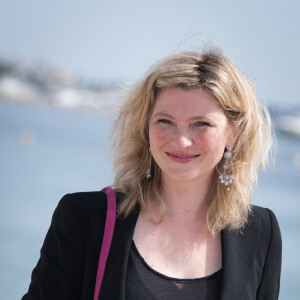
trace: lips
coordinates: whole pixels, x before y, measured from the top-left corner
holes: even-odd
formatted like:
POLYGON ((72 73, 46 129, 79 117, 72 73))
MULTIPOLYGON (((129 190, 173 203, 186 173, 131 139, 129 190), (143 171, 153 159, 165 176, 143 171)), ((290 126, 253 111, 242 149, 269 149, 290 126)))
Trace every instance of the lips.
POLYGON ((168 153, 167 151, 167 154, 175 157, 184 159, 185 158, 190 158, 197 157, 200 155, 196 154, 184 154, 172 153, 168 153))
POLYGON ((191 161, 200 156, 199 154, 194 154, 180 153, 176 153, 166 152, 166 153, 171 159, 176 161, 179 162, 187 162, 191 161))

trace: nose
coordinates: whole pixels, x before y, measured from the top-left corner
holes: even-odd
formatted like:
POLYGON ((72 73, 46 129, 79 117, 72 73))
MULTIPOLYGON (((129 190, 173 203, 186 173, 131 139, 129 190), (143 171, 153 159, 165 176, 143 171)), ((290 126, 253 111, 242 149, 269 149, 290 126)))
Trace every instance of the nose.
POLYGON ((174 137, 172 140, 172 144, 176 147, 183 148, 187 148, 192 146, 193 144, 193 138, 189 131, 189 129, 177 129, 175 133, 174 137))

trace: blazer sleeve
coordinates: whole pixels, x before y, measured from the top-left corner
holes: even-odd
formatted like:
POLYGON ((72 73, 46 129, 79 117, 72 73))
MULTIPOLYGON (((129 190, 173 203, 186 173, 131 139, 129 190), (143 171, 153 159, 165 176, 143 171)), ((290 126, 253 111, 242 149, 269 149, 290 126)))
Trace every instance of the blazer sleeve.
POLYGON ((266 258, 261 281, 257 291, 257 300, 274 300, 278 299, 279 295, 280 283, 281 265, 282 259, 282 242, 280 230, 276 217, 271 210, 267 209, 270 218, 271 228, 271 234, 266 258))
POLYGON ((32 273, 31 281, 28 292, 23 296, 22 300, 44 300, 48 299, 57 300, 79 299, 82 282, 84 257, 83 236, 81 231, 80 220, 76 203, 71 197, 71 195, 66 195, 60 201, 53 215, 51 224, 41 250, 40 258, 32 273))

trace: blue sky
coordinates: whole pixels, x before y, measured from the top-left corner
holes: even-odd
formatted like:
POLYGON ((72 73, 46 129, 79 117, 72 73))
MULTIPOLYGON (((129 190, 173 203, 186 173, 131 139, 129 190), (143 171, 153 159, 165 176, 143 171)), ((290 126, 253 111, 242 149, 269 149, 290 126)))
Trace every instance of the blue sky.
POLYGON ((5 58, 37 60, 72 71, 89 79, 95 79, 133 81, 143 74, 154 61, 177 50, 197 49, 205 40, 223 49, 254 83, 260 98, 267 103, 287 107, 300 104, 299 88, 300 52, 300 1, 268 1, 258 0, 246 1, 222 0, 200 1, 192 0, 178 1, 165 0, 140 1, 136 0, 118 1, 85 0, 87 1, 54 0, 50 1, 34 0, 19 1, 15 0, 0 0, 0 57, 5 58))

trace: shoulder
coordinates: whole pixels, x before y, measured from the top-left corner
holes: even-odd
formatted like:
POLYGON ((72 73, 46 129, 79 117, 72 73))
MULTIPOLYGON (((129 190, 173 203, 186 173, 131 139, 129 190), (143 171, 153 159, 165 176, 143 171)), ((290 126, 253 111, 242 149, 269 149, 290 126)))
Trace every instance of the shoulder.
POLYGON ((252 249, 257 248, 260 252, 265 254, 269 251, 270 247, 274 249, 278 249, 279 253, 282 246, 281 236, 280 229, 277 219, 274 213, 269 209, 257 206, 253 206, 249 214, 248 219, 245 225, 241 228, 237 230, 225 230, 223 233, 224 240, 233 242, 246 250, 248 246, 252 249), (247 247, 245 249, 245 244, 247 247))
POLYGON ((281 239, 280 228, 276 217, 272 210, 258 206, 252 204, 247 220, 245 224, 242 228, 238 229, 234 229, 230 230, 230 229, 225 230, 226 233, 229 233, 235 236, 239 236, 240 238, 245 239, 249 237, 255 238, 259 236, 263 239, 267 240, 271 238, 271 236, 281 239))
POLYGON ((258 233, 261 239, 262 240, 272 242, 273 247, 281 248, 282 241, 281 238, 281 234, 279 224, 277 219, 273 211, 269 209, 253 205, 249 217, 246 227, 250 228, 256 228, 260 231, 258 233))
POLYGON ((91 192, 84 192, 70 193, 63 196, 59 202, 54 212, 52 220, 55 223, 60 222, 60 221, 64 223, 69 221, 72 222, 80 220, 91 219, 105 219, 106 215, 107 207, 107 202, 106 193, 99 191, 93 191, 91 192))
POLYGON ((63 196, 59 202, 57 208, 60 209, 65 210, 65 209, 69 210, 73 210, 82 213, 89 213, 101 210, 106 209, 106 195, 104 192, 98 191, 95 191, 91 192, 84 192, 70 193, 63 196))
POLYGON ((263 227, 265 228, 269 228, 271 229, 272 227, 279 230, 279 225, 276 217, 273 211, 267 208, 265 208, 258 206, 254 205, 253 204, 252 209, 249 215, 249 221, 250 225, 255 222, 260 222, 263 227))
MULTIPOLYGON (((58 217, 65 217, 65 215, 72 217, 76 216, 80 218, 80 219, 88 217, 90 219, 105 219, 107 211, 107 197, 105 192, 99 191, 92 191, 88 192, 83 192, 69 193, 63 196, 59 202, 54 212, 53 217, 55 219, 58 217)), ((121 202, 123 198, 121 194, 116 193, 116 199, 117 205, 121 202)))

